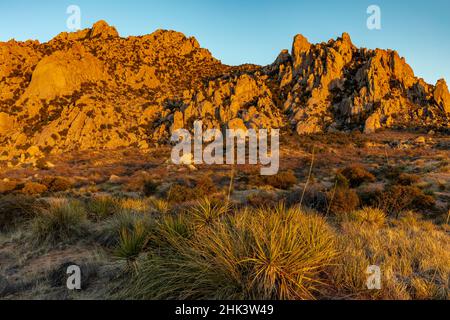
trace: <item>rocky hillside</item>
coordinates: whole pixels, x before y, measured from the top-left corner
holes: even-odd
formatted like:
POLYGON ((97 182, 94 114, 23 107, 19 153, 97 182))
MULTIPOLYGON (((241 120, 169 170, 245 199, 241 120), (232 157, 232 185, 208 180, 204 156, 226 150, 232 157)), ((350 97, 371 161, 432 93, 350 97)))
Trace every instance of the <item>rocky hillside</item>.
POLYGON ((326 43, 310 44, 304 36, 296 35, 291 52, 283 50, 274 63, 264 67, 249 65, 234 67, 225 65, 216 59, 194 39, 177 32, 160 30, 146 36, 121 38, 114 27, 100 20, 92 28, 73 33, 62 33, 49 42, 42 44, 36 41, 0 43, 0 161, 12 164, 34 162, 45 154, 81 150, 134 146, 145 150, 154 145, 167 143, 172 131, 182 127, 191 128, 194 121, 202 119, 206 128, 282 128, 302 134, 322 132, 357 130, 369 133, 381 128, 421 127, 440 130, 449 128, 450 108, 450 95, 445 80, 440 80, 434 87, 414 76, 413 71, 395 51, 359 49, 354 46, 348 34, 326 43))

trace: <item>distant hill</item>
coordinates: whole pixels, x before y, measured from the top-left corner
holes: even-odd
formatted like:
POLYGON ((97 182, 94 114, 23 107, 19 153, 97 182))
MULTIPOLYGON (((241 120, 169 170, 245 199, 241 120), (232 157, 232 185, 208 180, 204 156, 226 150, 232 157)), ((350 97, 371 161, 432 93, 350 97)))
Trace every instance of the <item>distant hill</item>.
POLYGON ((202 120, 206 128, 283 128, 302 134, 325 132, 358 130, 369 133, 381 128, 406 128, 449 129, 450 97, 446 81, 440 80, 435 86, 415 77, 412 69, 396 51, 359 49, 354 46, 348 34, 326 43, 311 44, 301 35, 295 36, 292 51, 283 50, 274 63, 268 66, 243 65, 234 67, 225 65, 216 59, 194 39, 173 31, 159 30, 145 36, 121 38, 115 28, 100 20, 92 28, 73 33, 62 33, 46 44, 33 41, 0 43, 0 161, 16 162, 32 162, 45 154, 80 150, 124 147, 133 146, 145 150, 154 145, 167 143, 173 130, 192 127, 194 120, 202 120))

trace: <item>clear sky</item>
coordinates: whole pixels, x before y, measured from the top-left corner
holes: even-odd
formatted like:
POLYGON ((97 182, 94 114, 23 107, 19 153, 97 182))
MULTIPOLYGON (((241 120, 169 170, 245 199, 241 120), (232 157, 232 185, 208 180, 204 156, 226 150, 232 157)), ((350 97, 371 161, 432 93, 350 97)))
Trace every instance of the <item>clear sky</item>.
POLYGON ((264 65, 273 62, 281 49, 291 49, 293 35, 300 33, 304 35, 312 42, 322 42, 338 36, 344 31, 349 33, 356 45, 369 48, 394 48, 411 64, 417 75, 434 84, 438 78, 445 78, 450 83, 450 0, 444 0, 295 0, 130 0, 126 1, 112 0, 39 0, 0 0, 0 41, 6 41, 12 38, 18 40, 35 39, 47 41, 60 32, 67 31, 66 22, 68 16, 65 11, 69 5, 77 5, 81 8, 82 18, 82 28, 90 27, 95 21, 102 19, 115 26, 122 36, 148 34, 159 28, 177 30, 189 36, 195 36, 203 47, 208 48, 216 58, 227 64, 254 63, 264 65), (382 30, 369 30, 366 26, 368 5, 377 4, 381 9, 382 30))

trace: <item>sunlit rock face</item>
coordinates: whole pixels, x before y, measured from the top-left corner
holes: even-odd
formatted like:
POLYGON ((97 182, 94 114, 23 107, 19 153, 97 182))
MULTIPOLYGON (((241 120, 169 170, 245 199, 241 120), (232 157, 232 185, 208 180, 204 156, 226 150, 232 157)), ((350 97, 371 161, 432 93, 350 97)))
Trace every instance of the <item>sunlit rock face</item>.
POLYGON ((450 96, 445 80, 441 80, 434 86, 416 78, 412 69, 395 51, 360 49, 354 46, 349 35, 345 33, 338 39, 313 45, 302 35, 295 36, 291 51, 283 50, 272 65, 266 66, 245 65, 233 67, 225 65, 216 59, 194 39, 174 31, 158 30, 146 36, 121 38, 117 30, 100 20, 92 28, 72 33, 62 33, 47 43, 9 41, 0 45, 0 160, 18 158, 26 161, 47 153, 59 153, 74 150, 113 148, 130 146, 146 149, 156 144, 169 143, 171 134, 177 129, 184 128, 191 130, 196 120, 201 120, 205 129, 235 128, 240 129, 279 128, 300 134, 358 130, 369 134, 383 128, 416 127, 449 128, 450 96))

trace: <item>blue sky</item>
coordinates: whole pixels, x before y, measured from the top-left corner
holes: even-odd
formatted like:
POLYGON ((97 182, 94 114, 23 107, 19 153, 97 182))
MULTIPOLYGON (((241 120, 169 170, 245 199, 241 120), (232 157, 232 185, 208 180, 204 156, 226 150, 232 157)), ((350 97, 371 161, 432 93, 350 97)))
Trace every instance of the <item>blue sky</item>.
POLYGON ((122 36, 148 34, 159 28, 178 30, 189 36, 195 36, 203 47, 208 48, 216 58, 227 64, 235 65, 244 63, 269 64, 275 59, 281 49, 290 48, 294 34, 302 33, 312 42, 320 42, 335 38, 343 32, 349 32, 355 44, 362 47, 395 49, 411 64, 417 75, 434 84, 438 78, 445 78, 450 83, 450 0, 340 0, 307 0, 183 0, 130 0, 126 1, 110 0, 40 0, 0 0, 0 41, 6 41, 12 38, 18 40, 35 39, 47 41, 60 32, 67 31, 66 22, 67 18, 66 9, 71 4, 79 5, 82 12, 82 28, 90 27, 95 21, 102 19, 115 26, 122 36), (367 6, 375 4, 381 8, 382 29, 370 31, 366 28, 367 6))

